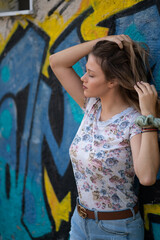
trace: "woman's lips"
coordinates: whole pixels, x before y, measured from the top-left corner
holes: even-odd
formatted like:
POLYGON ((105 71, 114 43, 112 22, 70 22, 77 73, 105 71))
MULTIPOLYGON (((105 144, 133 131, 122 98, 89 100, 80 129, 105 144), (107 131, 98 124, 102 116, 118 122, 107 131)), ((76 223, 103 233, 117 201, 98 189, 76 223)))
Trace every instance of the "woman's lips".
POLYGON ((83 89, 87 89, 87 87, 83 85, 83 89))

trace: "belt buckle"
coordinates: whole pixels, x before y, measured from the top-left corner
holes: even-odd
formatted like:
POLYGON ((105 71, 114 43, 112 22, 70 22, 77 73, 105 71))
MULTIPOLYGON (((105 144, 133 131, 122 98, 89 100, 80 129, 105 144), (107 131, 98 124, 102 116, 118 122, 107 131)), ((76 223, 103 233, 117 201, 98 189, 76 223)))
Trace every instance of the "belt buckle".
POLYGON ((84 219, 87 218, 87 213, 85 208, 80 205, 77 206, 77 207, 79 215, 84 219))

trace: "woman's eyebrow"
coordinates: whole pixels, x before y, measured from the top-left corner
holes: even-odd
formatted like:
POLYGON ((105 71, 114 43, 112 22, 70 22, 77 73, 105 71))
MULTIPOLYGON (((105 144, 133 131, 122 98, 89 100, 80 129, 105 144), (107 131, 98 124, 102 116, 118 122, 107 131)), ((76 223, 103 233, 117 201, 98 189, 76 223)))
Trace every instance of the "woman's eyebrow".
POLYGON ((88 71, 92 72, 96 72, 90 69, 88 69, 88 71))
POLYGON ((95 72, 94 70, 87 68, 87 64, 86 67, 86 68, 88 71, 95 72))

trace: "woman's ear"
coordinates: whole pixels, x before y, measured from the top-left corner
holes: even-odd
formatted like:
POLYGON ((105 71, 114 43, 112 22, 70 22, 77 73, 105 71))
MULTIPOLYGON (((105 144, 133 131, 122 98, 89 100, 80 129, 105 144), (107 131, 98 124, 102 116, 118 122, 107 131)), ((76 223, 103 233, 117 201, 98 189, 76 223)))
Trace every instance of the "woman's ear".
POLYGON ((115 77, 113 80, 112 78, 109 82, 109 86, 108 84, 109 88, 113 88, 119 86, 119 83, 117 79, 115 77))

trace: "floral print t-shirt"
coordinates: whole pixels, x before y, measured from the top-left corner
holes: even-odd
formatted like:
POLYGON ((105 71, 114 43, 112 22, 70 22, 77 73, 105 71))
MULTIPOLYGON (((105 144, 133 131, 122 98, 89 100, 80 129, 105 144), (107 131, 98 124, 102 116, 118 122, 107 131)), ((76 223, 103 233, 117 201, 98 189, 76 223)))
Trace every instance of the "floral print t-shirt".
POLYGON ((101 104, 100 99, 94 98, 90 98, 86 106, 84 118, 72 143, 69 150, 76 182, 80 203, 90 209, 96 209, 99 211, 108 211, 124 209, 135 205, 138 200, 133 187, 135 174, 134 170, 130 144, 130 139, 135 135, 141 133, 141 129, 134 123, 136 118, 140 115, 134 108, 130 107, 106 121, 101 121, 99 120, 101 108, 101 104))

